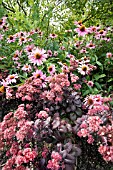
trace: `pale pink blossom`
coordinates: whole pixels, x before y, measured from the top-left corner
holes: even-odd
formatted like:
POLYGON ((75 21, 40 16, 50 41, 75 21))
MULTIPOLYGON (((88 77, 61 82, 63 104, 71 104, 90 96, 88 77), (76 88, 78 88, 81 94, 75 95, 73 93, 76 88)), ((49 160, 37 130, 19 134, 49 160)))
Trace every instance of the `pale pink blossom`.
POLYGON ((57 37, 59 35, 57 35, 53 33, 49 35, 51 39, 52 37, 53 39, 57 37))
POLYGON ((32 69, 32 67, 30 65, 26 64, 22 67, 22 70, 26 72, 30 72, 32 69))
POLYGON ((107 59, 108 58, 112 58, 112 54, 113 53, 109 52, 107 53, 106 54, 107 59))
POLYGON ((48 56, 52 57, 50 56, 52 56, 52 51, 50 50, 47 51, 48 56))
POLYGON ((92 81, 88 81, 87 84, 88 86, 93 87, 94 83, 92 81))
POLYGON ((33 75, 33 77, 41 79, 45 79, 46 77, 41 70, 35 70, 37 71, 32 73, 33 75))
POLYGON ((48 67, 48 72, 52 75, 54 72, 55 74, 55 64, 54 66, 53 64, 48 67))
POLYGON ((8 77, 6 79, 7 84, 16 83, 16 78, 17 80, 18 76, 17 74, 11 74, 13 75, 8 75, 8 77))
POLYGON ((16 41, 16 37, 14 35, 10 35, 8 39, 7 37, 7 43, 15 42, 16 41))
POLYGON ((86 36, 84 35, 88 34, 88 29, 83 25, 82 25, 78 28, 74 29, 74 31, 78 33, 78 36, 86 36))
POLYGON ((88 66, 89 65, 82 64, 80 65, 79 65, 77 69, 80 74, 85 75, 89 73, 90 69, 88 66))
POLYGON ((47 58, 47 54, 44 53, 47 52, 43 49, 35 48, 37 49, 33 49, 31 53, 28 57, 31 63, 33 63, 35 66, 36 64, 39 65, 43 64, 43 63, 46 59, 47 58))

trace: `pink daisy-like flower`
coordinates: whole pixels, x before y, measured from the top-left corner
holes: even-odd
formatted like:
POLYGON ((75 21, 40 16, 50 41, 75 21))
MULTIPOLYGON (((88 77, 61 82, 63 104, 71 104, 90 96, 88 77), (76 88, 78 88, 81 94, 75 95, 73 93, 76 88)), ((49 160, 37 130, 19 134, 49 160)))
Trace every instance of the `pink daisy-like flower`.
POLYGON ((23 51, 16 50, 14 55, 12 59, 16 61, 19 60, 19 56, 21 56, 22 52, 23 51))
POLYGON ((101 39, 100 38, 105 36, 107 33, 107 31, 103 30, 98 31, 100 32, 96 32, 95 38, 97 39, 101 39))
POLYGON ((79 65, 78 69, 77 67, 79 73, 82 73, 80 74, 85 75, 89 73, 90 69, 88 66, 89 65, 81 64, 83 65, 79 65))
POLYGON ((0 57, 0 61, 8 57, 4 56, 1 56, 3 57, 0 57))
POLYGON ((15 36, 10 35, 8 39, 7 37, 7 43, 15 42, 16 38, 15 36))
POLYGON ((95 47, 95 45, 91 42, 87 44, 86 47, 92 49, 96 48, 95 47))
POLYGON ((8 84, 15 83, 16 83, 16 78, 17 80, 18 76, 17 74, 11 74, 13 75, 9 75, 6 79, 6 81, 8 84))
POLYGON ((34 47, 34 44, 30 44, 32 45, 27 45, 25 48, 25 52, 29 55, 32 51, 34 47))
POLYGON ((90 110, 93 106, 95 101, 95 99, 93 95, 89 95, 91 96, 86 97, 84 101, 84 104, 87 108, 88 106, 90 110))
POLYGON ((88 86, 93 87, 94 83, 92 81, 88 81, 87 84, 88 86))
POLYGON ((50 38, 54 38, 53 39, 57 37, 57 35, 53 33, 54 34, 50 34, 50 38))
POLYGON ((4 85, 2 86, 7 87, 8 83, 6 80, 2 79, 2 81, 0 81, 0 85, 4 85))
POLYGON ((28 35, 26 34, 28 33, 24 32, 20 31, 22 32, 17 33, 18 37, 18 38, 28 35))
POLYGON ((78 36, 86 36, 84 35, 88 34, 88 29, 83 25, 79 26, 81 27, 75 29, 74 32, 75 30, 78 34, 78 36))
POLYGON ((37 48, 33 50, 31 54, 31 55, 28 56, 29 59, 31 63, 33 63, 34 65, 38 64, 36 65, 41 65, 43 62, 44 61, 46 60, 47 56, 48 55, 44 53, 47 52, 43 49, 41 49, 37 48))
POLYGON ((84 48, 80 50, 80 53, 87 53, 87 52, 85 48, 84 48))
POLYGON ((44 79, 45 77, 45 76, 41 70, 36 70, 36 72, 32 73, 35 78, 37 78, 44 79))
POLYGON ((82 24, 82 20, 78 21, 74 21, 74 25, 81 26, 82 24))
POLYGON ((48 72, 52 75, 54 72, 55 74, 55 65, 50 65, 48 68, 48 72))
POLYGON ((56 51, 54 51, 54 56, 57 56, 58 54, 58 52, 56 51))
POLYGON ((3 20, 3 17, 0 21, 0 29, 2 29, 5 24, 5 20, 3 20))
POLYGON ((90 27, 89 28, 89 32, 92 33, 96 33, 97 31, 100 27, 92 26, 90 27))
POLYGON ((4 32, 8 30, 8 26, 7 25, 3 25, 3 30, 4 32))
POLYGON ((22 70, 26 72, 30 72, 32 69, 32 67, 30 65, 26 64, 22 67, 22 70))
POLYGON ((47 51, 48 56, 52 57, 50 56, 52 56, 52 51, 50 50, 47 51))
POLYGON ((19 45, 23 45, 22 44, 27 42, 27 38, 25 37, 20 37, 19 40, 19 45))
POLYGON ((109 58, 113 57, 112 56, 112 54, 113 53, 110 52, 106 53, 106 57, 109 58))

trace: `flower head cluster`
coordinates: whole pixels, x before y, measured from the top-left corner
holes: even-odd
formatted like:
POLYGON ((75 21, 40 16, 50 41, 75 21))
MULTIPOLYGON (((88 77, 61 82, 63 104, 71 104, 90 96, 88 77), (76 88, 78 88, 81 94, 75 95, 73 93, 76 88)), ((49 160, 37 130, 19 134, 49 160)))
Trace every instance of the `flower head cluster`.
POLYGON ((36 65, 41 65, 46 59, 47 58, 47 54, 44 53, 47 52, 43 49, 39 49, 38 47, 36 48, 34 48, 28 57, 30 62, 34 64, 34 65, 38 64, 36 65))
POLYGON ((61 155, 57 152, 55 152, 53 151, 51 155, 52 160, 49 160, 48 163, 47 168, 51 169, 52 170, 59 170, 59 169, 61 166, 59 164, 62 159, 61 155))
POLYGON ((91 95, 86 98, 84 104, 84 108, 88 108, 87 115, 82 118, 80 123, 80 121, 78 121, 79 123, 78 127, 77 124, 74 129, 75 130, 77 130, 77 135, 80 137, 88 137, 87 143, 93 143, 94 140, 93 135, 95 136, 96 135, 100 141, 99 151, 102 155, 104 160, 109 161, 113 161, 112 157, 113 141, 113 127, 112 112, 107 104, 108 101, 111 101, 111 98, 103 98, 102 96, 98 95, 91 95))

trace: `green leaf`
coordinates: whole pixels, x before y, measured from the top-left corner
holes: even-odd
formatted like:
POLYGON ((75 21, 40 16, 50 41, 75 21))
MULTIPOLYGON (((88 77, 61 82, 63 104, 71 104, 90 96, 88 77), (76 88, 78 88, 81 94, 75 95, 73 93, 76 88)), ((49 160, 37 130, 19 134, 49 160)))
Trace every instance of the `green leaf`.
POLYGON ((97 82, 95 82, 96 87, 101 90, 102 89, 100 84, 97 82))
POLYGON ((102 75, 95 75, 94 77, 96 81, 100 79, 101 78, 106 77, 106 75, 104 74, 100 74, 102 75))
POLYGON ((113 78, 111 78, 106 82, 110 82, 113 81, 113 78))
POLYGON ((85 96, 89 94, 90 92, 90 90, 85 90, 87 91, 83 92, 83 96, 85 96))

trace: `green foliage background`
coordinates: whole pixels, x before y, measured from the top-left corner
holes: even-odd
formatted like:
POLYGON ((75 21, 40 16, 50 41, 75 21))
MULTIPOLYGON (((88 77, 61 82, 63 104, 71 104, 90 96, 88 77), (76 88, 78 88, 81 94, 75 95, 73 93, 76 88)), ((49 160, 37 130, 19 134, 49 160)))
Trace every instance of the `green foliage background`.
POLYGON ((45 31, 47 35, 52 31, 61 32, 62 30, 70 28, 70 24, 71 26, 75 20, 82 20, 85 25, 91 25, 100 24, 109 25, 113 25, 113 19, 112 21, 113 15, 113 1, 111 0, 59 0, 10 0, 1 0, 0 3, 1 8, 0 9, 0 17, 5 16, 3 15, 8 15, 9 20, 12 25, 12 30, 14 30, 15 32, 14 24, 16 27, 16 31, 23 30, 27 31, 33 28, 39 27, 40 29, 45 31))

